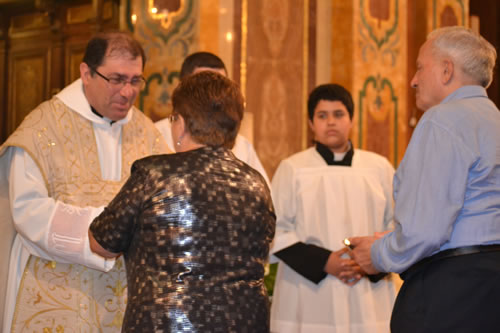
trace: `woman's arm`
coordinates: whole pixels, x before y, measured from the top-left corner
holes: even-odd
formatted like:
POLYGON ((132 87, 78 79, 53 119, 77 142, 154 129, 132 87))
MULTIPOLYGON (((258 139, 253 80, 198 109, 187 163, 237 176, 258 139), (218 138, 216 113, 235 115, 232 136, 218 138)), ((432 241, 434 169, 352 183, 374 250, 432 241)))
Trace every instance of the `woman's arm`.
POLYGON ((104 249, 96 240, 93 236, 93 235, 89 228, 88 235, 89 239, 89 243, 91 251, 105 258, 111 259, 114 258, 118 257, 121 253, 116 253, 110 252, 104 249))

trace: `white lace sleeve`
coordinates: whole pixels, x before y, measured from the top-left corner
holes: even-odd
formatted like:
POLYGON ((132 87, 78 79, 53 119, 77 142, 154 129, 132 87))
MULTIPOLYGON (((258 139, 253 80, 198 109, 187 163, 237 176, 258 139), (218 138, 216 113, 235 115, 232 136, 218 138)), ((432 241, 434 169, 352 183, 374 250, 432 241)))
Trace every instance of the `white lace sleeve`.
POLYGON ((11 171, 9 177, 9 195, 11 199, 11 209, 14 220, 15 227, 20 236, 24 246, 30 253, 48 260, 52 260, 64 263, 77 263, 101 270, 108 270, 112 268, 114 261, 105 259, 91 252, 88 243, 88 228, 93 219, 101 212, 103 208, 88 207, 80 208, 62 203, 49 197, 40 171, 29 155, 19 148, 15 148, 11 164, 11 171))

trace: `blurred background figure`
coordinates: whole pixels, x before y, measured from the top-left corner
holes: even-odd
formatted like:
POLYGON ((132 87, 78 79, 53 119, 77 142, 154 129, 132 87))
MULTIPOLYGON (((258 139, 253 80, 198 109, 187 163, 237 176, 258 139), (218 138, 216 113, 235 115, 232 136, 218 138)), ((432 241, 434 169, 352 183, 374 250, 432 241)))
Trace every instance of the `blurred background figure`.
POLYGON ((216 73, 206 71, 184 78, 173 93, 172 136, 177 154, 154 156, 134 162, 131 176, 120 192, 90 227, 91 249, 104 257, 113 258, 123 253, 126 261, 128 285, 128 301, 123 328, 123 332, 188 332, 269 332, 269 301, 264 284, 264 265, 275 230, 275 218, 269 189, 262 175, 235 157, 231 150, 237 135, 243 114, 243 100, 238 86, 227 78, 216 73))
MULTIPOLYGON (((196 73, 203 71, 213 71, 227 77, 227 71, 223 62, 218 56, 208 52, 197 52, 186 57, 181 66, 180 77, 181 80, 190 75, 196 73)), ((243 136, 238 134, 235 140, 232 150, 235 156, 255 169, 262 174, 268 184, 270 185, 266 172, 252 144, 243 136)), ((155 124, 164 137, 169 147, 173 150, 174 146, 171 130, 171 125, 168 118, 166 118, 155 123, 155 124)))

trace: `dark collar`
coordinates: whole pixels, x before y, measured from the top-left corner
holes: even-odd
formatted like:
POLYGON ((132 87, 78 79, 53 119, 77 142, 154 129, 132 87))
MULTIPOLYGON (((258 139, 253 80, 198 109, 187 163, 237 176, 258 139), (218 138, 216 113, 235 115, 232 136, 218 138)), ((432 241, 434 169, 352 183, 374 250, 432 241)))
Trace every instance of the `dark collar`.
POLYGON ((343 159, 339 161, 335 161, 334 158, 334 153, 326 146, 320 143, 315 141, 316 149, 316 150, 322 157, 328 165, 347 166, 351 166, 352 164, 352 160, 354 153, 354 149, 352 143, 350 143, 350 148, 346 153, 343 159))
MULTIPOLYGON (((89 107, 91 107, 91 111, 96 115, 101 118, 105 118, 92 106, 89 107)), ((116 122, 111 120, 110 122, 110 126, 114 123, 116 122)))

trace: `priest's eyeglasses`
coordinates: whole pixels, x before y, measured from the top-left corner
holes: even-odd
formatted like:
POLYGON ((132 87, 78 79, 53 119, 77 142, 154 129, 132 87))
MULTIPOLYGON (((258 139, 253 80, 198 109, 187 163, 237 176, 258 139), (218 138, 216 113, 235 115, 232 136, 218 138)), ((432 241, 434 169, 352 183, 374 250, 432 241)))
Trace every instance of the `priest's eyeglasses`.
POLYGON ((113 89, 119 90, 121 89, 128 83, 134 88, 140 90, 144 88, 145 84, 145 78, 141 76, 135 77, 134 77, 130 80, 129 80, 122 76, 110 77, 109 78, 105 76, 93 68, 90 69, 93 71, 99 76, 108 82, 113 89))

